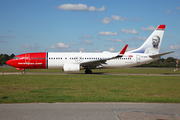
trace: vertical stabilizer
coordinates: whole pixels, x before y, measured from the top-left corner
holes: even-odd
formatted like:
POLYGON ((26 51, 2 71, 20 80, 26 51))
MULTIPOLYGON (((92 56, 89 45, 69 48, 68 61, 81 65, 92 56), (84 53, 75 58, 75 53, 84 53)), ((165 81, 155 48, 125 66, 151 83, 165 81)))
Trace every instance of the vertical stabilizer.
POLYGON ((157 54, 159 53, 160 47, 162 40, 165 28, 165 25, 159 25, 149 37, 143 44, 142 46, 137 49, 130 51, 128 52, 131 53, 143 53, 152 55, 157 54))

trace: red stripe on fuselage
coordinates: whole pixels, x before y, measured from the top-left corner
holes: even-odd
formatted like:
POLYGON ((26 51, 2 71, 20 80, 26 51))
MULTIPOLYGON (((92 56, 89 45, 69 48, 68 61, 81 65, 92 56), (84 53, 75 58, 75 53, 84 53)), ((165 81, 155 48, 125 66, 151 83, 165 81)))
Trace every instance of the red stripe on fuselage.
POLYGON ((22 54, 14 57, 17 59, 14 59, 14 58, 8 61, 7 62, 8 65, 18 68, 29 69, 46 69, 46 52, 42 52, 38 53, 30 53, 22 54))

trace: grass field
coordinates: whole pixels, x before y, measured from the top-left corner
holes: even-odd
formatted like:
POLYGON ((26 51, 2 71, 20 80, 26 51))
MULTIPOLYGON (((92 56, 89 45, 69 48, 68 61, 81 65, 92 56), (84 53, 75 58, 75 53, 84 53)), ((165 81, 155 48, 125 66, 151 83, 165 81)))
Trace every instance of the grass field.
MULTIPOLYGON (((180 76, 144 76, 108 75, 93 74, 91 75, 82 74, 54 75, 21 75, 0 75, 0 103, 23 103, 46 102, 50 103, 55 102, 152 102, 175 103, 180 103, 180 76)), ((119 72, 128 73, 138 72, 143 73, 147 72, 152 73, 168 73, 172 71, 173 74, 173 69, 148 69, 150 70, 145 69, 115 69, 115 71, 109 69, 110 73, 116 73, 116 70, 119 72)), ((41 72, 44 70, 28 70, 31 72, 41 72)), ((99 72, 109 72, 107 70, 103 70, 99 72)), ((45 72, 52 72, 56 70, 44 71, 45 72)), ((12 67, 11 70, 3 72, 12 72, 12 67)))

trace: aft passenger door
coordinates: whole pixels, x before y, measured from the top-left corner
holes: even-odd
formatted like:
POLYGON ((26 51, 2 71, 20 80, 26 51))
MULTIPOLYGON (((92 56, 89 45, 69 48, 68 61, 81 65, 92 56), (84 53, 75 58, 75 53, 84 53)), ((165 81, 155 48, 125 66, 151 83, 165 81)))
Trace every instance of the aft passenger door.
POLYGON ((140 63, 140 55, 136 55, 136 62, 139 63, 140 63))

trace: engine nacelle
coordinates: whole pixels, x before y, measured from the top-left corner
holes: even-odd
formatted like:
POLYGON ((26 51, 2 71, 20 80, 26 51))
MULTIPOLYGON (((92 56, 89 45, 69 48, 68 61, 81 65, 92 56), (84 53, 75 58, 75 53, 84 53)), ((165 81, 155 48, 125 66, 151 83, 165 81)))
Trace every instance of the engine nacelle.
POLYGON ((80 71, 80 65, 78 64, 64 64, 63 67, 63 71, 67 72, 74 71, 80 71))

